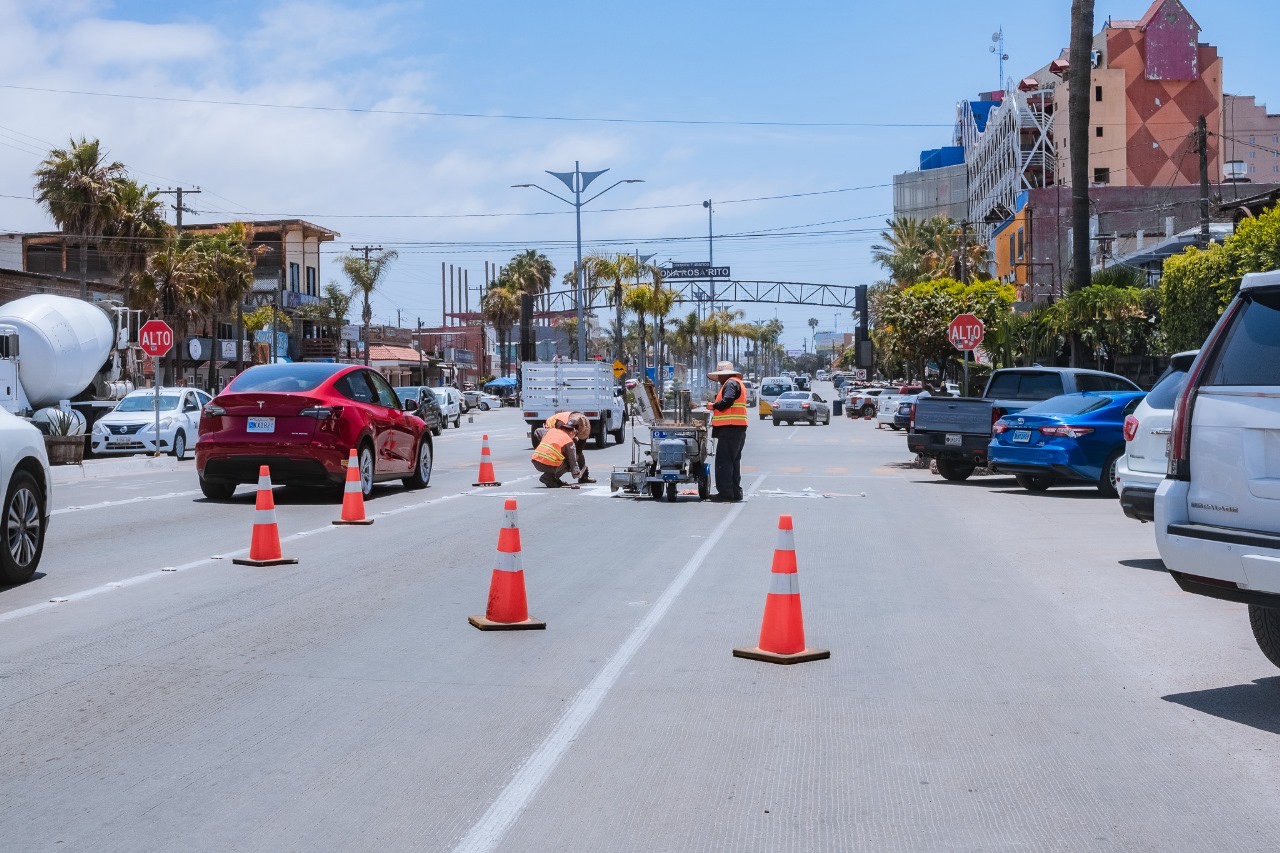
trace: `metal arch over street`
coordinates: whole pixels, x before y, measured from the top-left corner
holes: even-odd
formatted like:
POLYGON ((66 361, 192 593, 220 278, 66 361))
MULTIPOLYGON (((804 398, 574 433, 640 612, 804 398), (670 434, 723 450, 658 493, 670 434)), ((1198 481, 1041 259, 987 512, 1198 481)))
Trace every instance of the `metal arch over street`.
MULTIPOLYGON (((833 307, 854 310, 856 306, 856 287, 802 282, 717 280, 716 303, 749 303, 790 304, 833 307)), ((690 303, 710 301, 709 282, 693 280, 664 280, 663 287, 675 293, 679 302, 690 303)), ((574 290, 545 292, 541 298, 547 312, 574 311, 574 290)), ((587 309, 607 306, 612 287, 602 286, 589 293, 587 309)))

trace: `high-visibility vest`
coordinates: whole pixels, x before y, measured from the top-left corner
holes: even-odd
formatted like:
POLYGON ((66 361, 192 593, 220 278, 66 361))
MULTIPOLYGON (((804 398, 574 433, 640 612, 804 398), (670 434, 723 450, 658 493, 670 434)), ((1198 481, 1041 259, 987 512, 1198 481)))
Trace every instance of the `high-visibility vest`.
POLYGON ((712 408, 711 427, 728 426, 740 426, 745 427, 749 425, 749 419, 746 402, 746 390, 740 378, 732 377, 722 384, 715 401, 718 404, 721 400, 729 381, 736 381, 740 389, 737 397, 728 409, 722 411, 712 408))
POLYGON ((559 429, 553 428, 547 430, 543 437, 541 442, 532 455, 532 460, 558 468, 565 460, 564 448, 573 443, 573 437, 568 433, 559 429))

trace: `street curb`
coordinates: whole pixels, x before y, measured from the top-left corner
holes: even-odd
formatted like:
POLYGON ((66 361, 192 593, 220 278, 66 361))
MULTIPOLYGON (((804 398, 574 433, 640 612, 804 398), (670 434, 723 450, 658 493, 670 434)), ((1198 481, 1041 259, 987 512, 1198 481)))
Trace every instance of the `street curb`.
POLYGON ((178 469, 179 461, 170 455, 162 457, 137 457, 122 459, 106 459, 88 460, 78 465, 56 466, 51 467, 51 477, 54 484, 75 483, 90 479, 97 479, 141 473, 149 471, 168 471, 178 469))

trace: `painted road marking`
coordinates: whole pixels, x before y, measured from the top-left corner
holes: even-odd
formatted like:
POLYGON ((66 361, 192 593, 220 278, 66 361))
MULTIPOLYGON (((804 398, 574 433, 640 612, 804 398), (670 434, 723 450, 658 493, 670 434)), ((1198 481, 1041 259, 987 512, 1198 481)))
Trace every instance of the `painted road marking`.
MULTIPOLYGON (((712 550, 740 515, 746 504, 737 504, 732 508, 661 595, 632 632, 587 686, 579 692, 545 740, 529 757, 493 803, 455 848, 456 853, 478 853, 495 849, 555 768, 616 683, 624 670, 694 576, 712 550)), ((762 475, 748 491, 754 492, 764 480, 762 475)))
POLYGON ((150 496, 142 496, 126 499, 100 502, 95 504, 70 506, 54 510, 49 514, 57 515, 75 512, 113 507, 150 501, 163 500, 173 498, 189 497, 201 494, 199 490, 174 492, 150 496))

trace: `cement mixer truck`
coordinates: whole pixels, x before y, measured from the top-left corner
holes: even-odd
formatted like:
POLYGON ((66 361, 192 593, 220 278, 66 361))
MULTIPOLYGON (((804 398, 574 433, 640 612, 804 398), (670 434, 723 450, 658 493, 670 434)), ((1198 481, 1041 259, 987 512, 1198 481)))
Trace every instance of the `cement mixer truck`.
POLYGON ((134 388, 128 378, 137 372, 130 348, 131 313, 128 309, 111 303, 100 306, 77 299, 45 294, 24 297, 0 306, 0 405, 11 413, 32 419, 38 426, 70 420, 69 434, 86 433, 96 419, 113 408, 114 403, 134 388))

